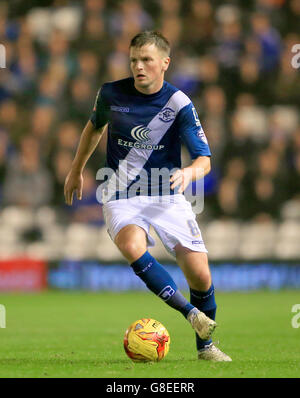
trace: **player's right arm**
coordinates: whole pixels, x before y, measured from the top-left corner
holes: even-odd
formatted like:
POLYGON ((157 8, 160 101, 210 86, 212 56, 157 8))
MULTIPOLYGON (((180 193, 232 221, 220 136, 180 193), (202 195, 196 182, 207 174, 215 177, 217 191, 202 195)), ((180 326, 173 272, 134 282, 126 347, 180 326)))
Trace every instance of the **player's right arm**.
POLYGON ((76 191, 78 200, 81 200, 82 195, 83 179, 82 175, 85 165, 98 144, 102 136, 109 121, 109 105, 105 93, 105 85, 104 84, 97 94, 92 114, 90 119, 87 123, 82 133, 74 160, 73 160, 71 169, 66 178, 64 189, 65 200, 68 205, 72 205, 74 191, 76 191))
POLYGON ((78 200, 81 200, 82 196, 83 176, 82 176, 85 165, 97 146, 105 130, 106 125, 97 130, 89 119, 82 133, 77 150, 74 160, 73 160, 71 168, 66 178, 64 188, 64 192, 65 200, 68 205, 72 205, 74 192, 76 191, 78 200))

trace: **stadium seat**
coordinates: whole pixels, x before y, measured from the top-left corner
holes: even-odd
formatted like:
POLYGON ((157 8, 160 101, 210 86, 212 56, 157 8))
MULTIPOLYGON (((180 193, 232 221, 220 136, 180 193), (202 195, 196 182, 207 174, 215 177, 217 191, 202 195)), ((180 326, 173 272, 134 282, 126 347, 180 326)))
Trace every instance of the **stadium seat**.
POLYGON ((82 258, 84 259, 91 258, 95 258, 96 254, 96 250, 98 243, 98 228, 93 227, 85 224, 73 223, 67 227, 65 233, 66 237, 65 242, 65 246, 63 250, 65 257, 69 258, 78 259, 82 258))
POLYGON ((24 255, 26 249, 25 245, 20 242, 16 241, 8 243, 8 242, 1 241, 0 244, 0 260, 4 259, 13 258, 24 255))
POLYGON ((3 209, 1 218, 2 224, 7 225, 14 228, 14 229, 19 231, 24 230, 30 228, 34 225, 34 212, 30 209, 26 209, 19 207, 14 206, 10 206, 3 209))
POLYGON ((294 220, 298 220, 296 221, 300 223, 300 200, 290 200, 286 202, 285 202, 281 210, 281 217, 285 220, 289 219, 294 220))
POLYGON ((1 225, 0 228, 0 244, 3 246, 8 245, 17 244, 18 240, 18 236, 13 228, 7 225, 1 225))
POLYGON ((62 256, 64 245, 65 247, 65 227, 63 227, 57 224, 53 224, 43 228, 43 240, 46 245, 47 245, 51 258, 55 258, 59 259, 60 256, 62 256))
POLYGON ((99 230, 98 235, 98 239, 96 247, 96 254, 98 259, 102 261, 108 262, 113 261, 117 262, 124 261, 124 259, 122 255, 118 249, 109 236, 105 226, 104 226, 99 230))
POLYGON ((293 221, 284 221, 279 227, 277 233, 276 241, 277 243, 274 248, 274 253, 278 259, 300 259, 300 223, 293 221))
POLYGON ((205 226, 201 226, 202 235, 211 260, 226 259, 232 259, 236 257, 237 250, 239 245, 240 227, 239 223, 233 221, 218 220, 211 222, 205 226))
POLYGON ((247 223, 242 227, 241 232, 241 240, 240 244, 239 253, 240 258, 245 259, 268 259, 273 257, 274 245, 276 241, 276 226, 274 222, 258 223, 255 222, 251 223, 247 223))
POLYGON ((43 228, 44 227, 48 227, 48 226, 53 224, 56 222, 57 216, 55 211, 53 208, 47 207, 46 206, 38 209, 35 214, 35 220, 37 225, 43 228))
POLYGON ((260 107, 256 106, 245 106, 240 109, 237 114, 238 119, 242 125, 244 130, 248 132, 252 137, 258 140, 262 140, 266 137, 268 133, 267 124, 268 120, 267 119, 267 115, 264 109, 260 107))
POLYGON ((25 254, 34 259, 39 259, 48 261, 57 260, 58 260, 62 257, 60 257, 52 250, 51 246, 44 242, 34 242, 26 245, 24 249, 25 254))

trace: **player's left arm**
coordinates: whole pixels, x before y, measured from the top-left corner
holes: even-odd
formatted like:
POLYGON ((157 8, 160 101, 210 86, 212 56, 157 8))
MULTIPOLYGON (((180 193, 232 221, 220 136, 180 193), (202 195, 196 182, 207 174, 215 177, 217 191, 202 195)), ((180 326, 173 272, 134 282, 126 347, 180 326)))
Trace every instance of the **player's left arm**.
POLYGON ((206 156, 200 156, 194 160, 191 165, 182 169, 176 171, 172 176, 170 180, 172 184, 170 189, 174 189, 175 187, 179 186, 178 193, 182 193, 192 181, 195 181, 202 178, 210 172, 211 166, 210 157, 206 156))
POLYGON ((192 165, 176 171, 170 179, 172 189, 179 186, 178 193, 182 193, 191 182, 202 178, 210 172, 211 168, 211 163, 210 159, 211 153, 207 140, 194 105, 191 103, 179 112, 177 119, 177 123, 181 138, 188 150, 192 159, 192 165))

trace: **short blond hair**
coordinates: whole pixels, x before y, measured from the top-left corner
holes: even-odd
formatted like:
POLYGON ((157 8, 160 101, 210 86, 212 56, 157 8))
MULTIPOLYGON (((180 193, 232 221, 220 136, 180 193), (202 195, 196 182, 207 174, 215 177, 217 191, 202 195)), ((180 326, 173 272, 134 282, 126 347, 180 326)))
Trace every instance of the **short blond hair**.
POLYGON ((170 44, 169 42, 160 32, 156 31, 144 31, 140 33, 139 33, 131 40, 130 47, 135 47, 140 48, 148 44, 155 44, 156 47, 160 50, 164 52, 169 56, 170 54, 170 44))

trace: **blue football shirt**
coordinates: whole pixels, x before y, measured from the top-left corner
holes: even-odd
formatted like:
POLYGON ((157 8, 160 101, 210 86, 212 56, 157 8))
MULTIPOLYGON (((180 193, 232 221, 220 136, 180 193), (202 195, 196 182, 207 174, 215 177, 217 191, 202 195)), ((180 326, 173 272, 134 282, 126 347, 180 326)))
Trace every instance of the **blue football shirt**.
POLYGON ((170 184, 159 178, 159 181, 151 179, 151 175, 158 176, 153 171, 163 170, 169 172, 176 169, 181 168, 181 147, 182 141, 186 146, 192 159, 202 156, 211 156, 210 149, 195 108, 192 102, 182 91, 165 81, 160 91, 149 95, 139 92, 134 86, 134 78, 128 78, 117 81, 105 83, 98 92, 93 111, 90 119, 97 130, 108 123, 108 132, 106 166, 115 172, 114 178, 119 185, 112 199, 119 199, 121 191, 128 193, 129 187, 138 186, 135 194, 152 195, 171 194, 175 192, 169 189, 170 184))

